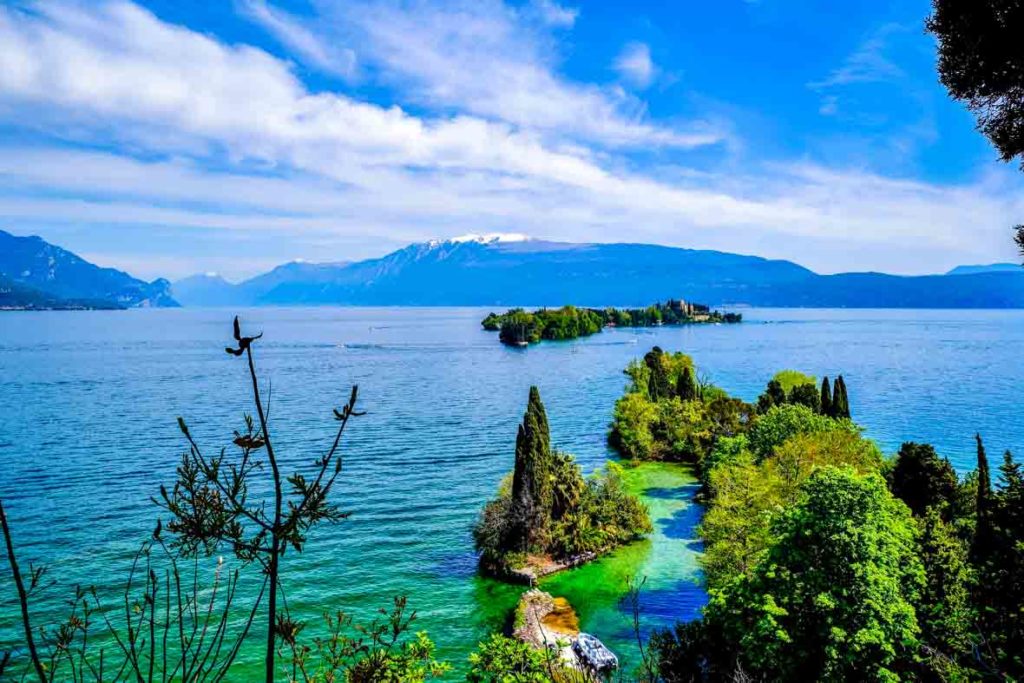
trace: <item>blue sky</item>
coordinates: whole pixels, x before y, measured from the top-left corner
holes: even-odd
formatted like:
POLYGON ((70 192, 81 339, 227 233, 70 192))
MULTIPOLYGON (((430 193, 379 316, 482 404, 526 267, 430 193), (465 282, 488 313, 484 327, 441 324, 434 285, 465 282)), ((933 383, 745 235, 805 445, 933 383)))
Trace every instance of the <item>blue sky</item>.
POLYGON ((237 280, 287 260, 337 261, 376 256, 414 241, 476 233, 510 232, 559 241, 639 241, 789 258, 822 272, 878 270, 902 273, 939 272, 957 264, 1015 260, 1009 227, 1024 220, 1024 174, 1000 162, 961 105, 949 101, 934 72, 934 42, 923 31, 927 0, 843 3, 760 0, 649 2, 470 1, 376 2, 357 0, 157 0, 138 2, 70 1, 0 3, 0 226, 19 234, 35 233, 92 259, 148 278, 214 271, 237 280))

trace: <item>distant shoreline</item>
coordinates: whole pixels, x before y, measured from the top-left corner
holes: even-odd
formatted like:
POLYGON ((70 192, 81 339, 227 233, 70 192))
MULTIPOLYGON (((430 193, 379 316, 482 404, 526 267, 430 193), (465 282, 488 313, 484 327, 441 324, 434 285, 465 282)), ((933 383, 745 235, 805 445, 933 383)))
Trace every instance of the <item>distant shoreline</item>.
MULTIPOLYGON (((200 306, 84 307, 0 307, 0 313, 9 312, 53 312, 57 311, 72 312, 151 310, 227 311, 231 312, 243 310, 307 310, 340 308, 363 309, 457 309, 478 310, 508 306, 508 304, 386 304, 339 303, 335 304, 287 304, 200 306)), ((1024 311, 1024 305, 995 307, 987 306, 924 306, 920 307, 876 306, 777 306, 741 304, 715 304, 716 307, 727 307, 744 311, 753 310, 801 310, 805 311, 826 310, 871 311, 1024 311)), ((514 306, 520 308, 542 308, 542 305, 514 306)))

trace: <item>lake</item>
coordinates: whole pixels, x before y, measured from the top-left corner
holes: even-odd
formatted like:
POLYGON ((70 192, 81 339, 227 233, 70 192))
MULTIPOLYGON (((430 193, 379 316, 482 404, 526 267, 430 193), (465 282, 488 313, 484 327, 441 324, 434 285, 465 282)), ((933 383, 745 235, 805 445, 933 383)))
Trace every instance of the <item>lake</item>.
MULTIPOLYGON (((607 331, 587 339, 510 350, 478 326, 485 309, 348 308, 260 309, 240 311, 245 328, 266 333, 256 347, 261 377, 272 386, 272 426, 285 468, 307 464, 328 445, 334 426, 330 410, 344 403, 351 384, 358 384, 364 416, 352 421, 344 443, 345 469, 335 497, 352 518, 314 533, 307 552, 286 556, 289 605, 306 617, 341 608, 365 619, 404 593, 444 658, 459 666, 484 633, 501 627, 520 590, 477 577, 469 530, 478 510, 512 466, 515 435, 531 383, 539 387, 548 411, 554 446, 574 454, 588 472, 612 457, 604 441, 614 402, 625 385, 622 367, 654 346, 690 353, 706 378, 747 400, 754 400, 775 371, 784 368, 846 378, 853 416, 888 453, 906 439, 932 443, 963 472, 973 467, 975 431, 984 436, 991 455, 1024 447, 1024 419, 1016 401, 1024 385, 1024 366, 1016 360, 1024 339, 1024 311, 744 310, 744 324, 607 331)), ((210 450, 228 444, 245 411, 251 411, 245 364, 222 351, 229 342, 232 311, 208 309, 0 314, 0 488, 23 559, 48 563, 56 585, 42 616, 76 583, 109 583, 123 577, 126 558, 152 530, 157 511, 149 498, 172 477, 184 444, 175 419, 185 417, 198 441, 210 450)), ((690 474, 680 468, 654 466, 629 472, 629 485, 644 494, 657 524, 653 537, 590 566, 547 580, 544 588, 570 598, 580 613, 584 628, 610 643, 628 661, 633 661, 628 616, 620 602, 628 578, 649 577, 642 599, 645 629, 696 616, 702 603, 692 526, 699 520, 690 474)), ((0 572, 0 650, 16 639, 16 614, 6 563, 0 572)))

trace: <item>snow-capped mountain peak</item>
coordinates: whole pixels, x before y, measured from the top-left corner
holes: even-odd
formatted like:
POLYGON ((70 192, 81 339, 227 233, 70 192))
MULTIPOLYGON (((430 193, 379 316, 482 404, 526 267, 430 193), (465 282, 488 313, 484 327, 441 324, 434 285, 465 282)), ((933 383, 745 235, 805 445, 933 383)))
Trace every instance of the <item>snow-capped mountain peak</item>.
POLYGON ((463 243, 474 242, 482 244, 519 242, 526 241, 530 239, 527 235, 519 233, 494 233, 480 234, 470 233, 442 241, 436 240, 431 241, 431 245, 440 244, 444 242, 453 243, 463 243))

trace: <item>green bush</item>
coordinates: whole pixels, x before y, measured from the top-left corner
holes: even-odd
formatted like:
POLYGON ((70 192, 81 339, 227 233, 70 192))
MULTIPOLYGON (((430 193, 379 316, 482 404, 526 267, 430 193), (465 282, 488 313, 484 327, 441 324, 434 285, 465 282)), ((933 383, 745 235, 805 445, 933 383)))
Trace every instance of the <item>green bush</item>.
POLYGON ((535 649, 522 641, 494 633, 488 640, 479 643, 477 651, 469 656, 470 669, 465 679, 470 683, 551 683, 552 668, 559 665, 555 662, 548 662, 550 658, 542 651, 535 649))
POLYGON ((802 405, 787 404, 773 407, 756 419, 749 432, 749 440, 751 449, 758 458, 763 459, 771 455, 774 449, 793 436, 803 433, 814 433, 838 430, 859 433, 859 429, 850 420, 836 420, 816 413, 811 409, 802 405))
POLYGON ((615 405, 611 430, 609 437, 610 444, 625 458, 637 460, 646 460, 655 458, 655 443, 652 430, 658 419, 657 405, 648 400, 645 395, 638 392, 629 392, 619 398, 615 405))
POLYGON ((753 407, 739 399, 733 398, 720 388, 708 385, 698 387, 692 358, 683 353, 667 353, 655 346, 642 360, 631 361, 624 372, 631 378, 625 394, 617 401, 609 434, 609 444, 625 458, 636 460, 669 460, 687 462, 700 466, 720 438, 732 437, 745 432, 750 426, 754 413, 753 407))

